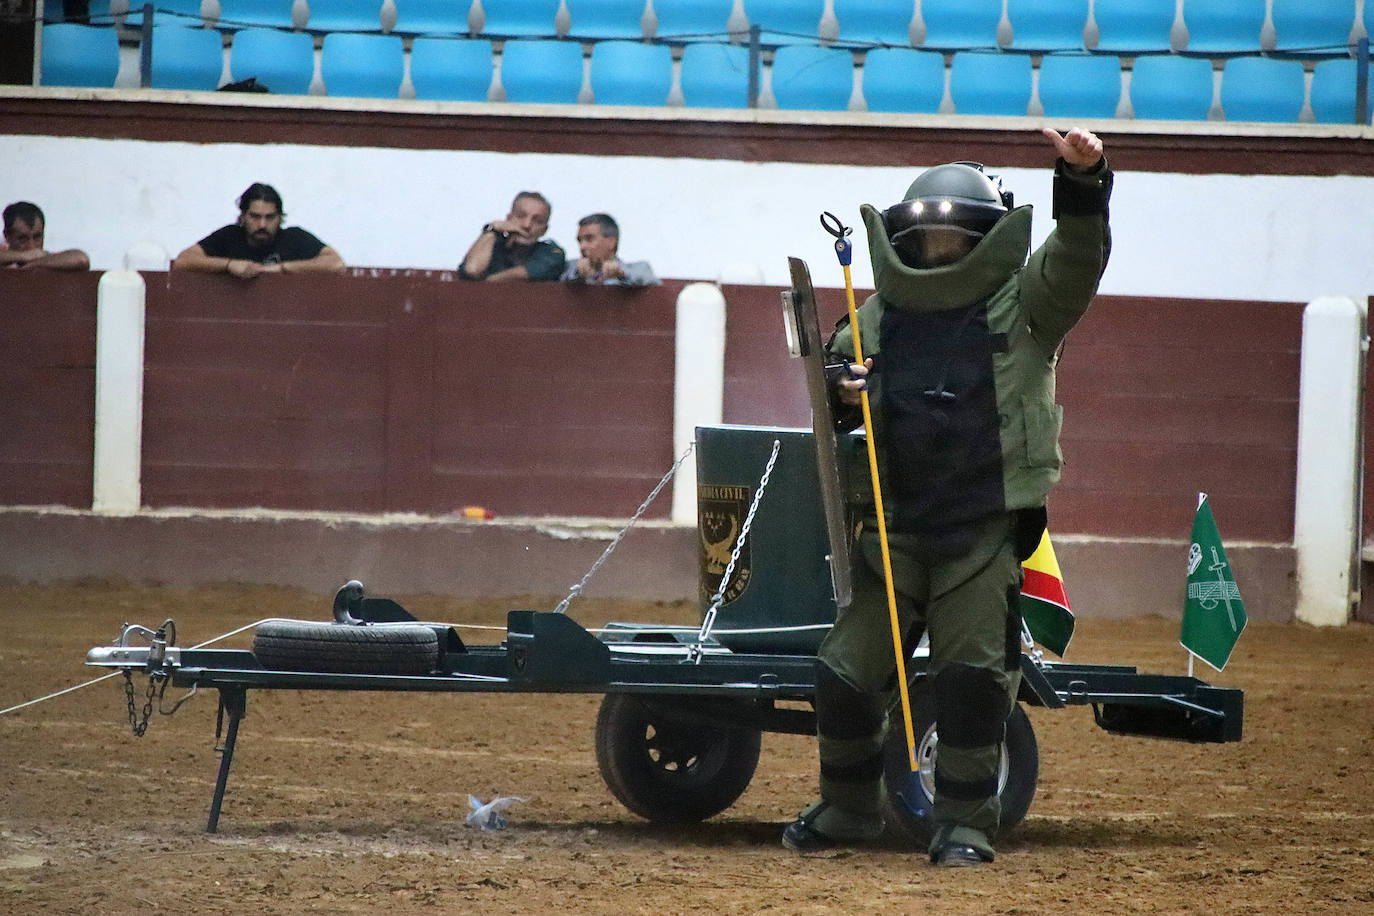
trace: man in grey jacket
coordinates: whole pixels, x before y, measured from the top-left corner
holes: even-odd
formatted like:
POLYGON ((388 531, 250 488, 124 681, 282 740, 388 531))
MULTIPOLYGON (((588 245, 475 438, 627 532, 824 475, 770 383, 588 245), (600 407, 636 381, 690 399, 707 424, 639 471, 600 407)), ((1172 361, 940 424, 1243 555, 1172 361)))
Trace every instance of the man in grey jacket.
POLYGON ((612 285, 637 286, 658 285, 659 281, 647 261, 623 262, 619 257, 618 250, 620 231, 617 222, 606 213, 594 213, 579 220, 577 238, 580 255, 579 259, 568 263, 560 278, 566 282, 579 282, 591 285, 612 285))

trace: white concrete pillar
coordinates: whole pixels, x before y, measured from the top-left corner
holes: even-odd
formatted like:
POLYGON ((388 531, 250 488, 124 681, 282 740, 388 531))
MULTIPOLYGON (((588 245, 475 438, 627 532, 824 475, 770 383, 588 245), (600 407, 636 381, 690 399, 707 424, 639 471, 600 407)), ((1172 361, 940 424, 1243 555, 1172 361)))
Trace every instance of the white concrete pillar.
MULTIPOLYGON (((685 286, 677 298, 674 391, 674 460, 683 453, 694 440, 697 425, 714 425, 722 423, 726 310, 723 294, 715 284, 700 282, 685 286)), ((675 523, 695 525, 697 508, 696 473, 696 457, 693 453, 679 468, 674 480, 671 518, 675 523)))
POLYGON ((1358 570, 1360 505, 1358 499, 1361 470, 1361 399, 1365 347, 1365 311, 1362 305, 1347 297, 1322 297, 1311 302, 1304 312, 1302 333, 1294 536, 1297 567, 1297 619, 1315 625, 1342 625, 1349 621, 1359 581, 1351 578, 1358 570))
POLYGON ((111 514, 134 514, 141 507, 141 438, 145 304, 145 285, 138 272, 119 270, 106 272, 98 283, 97 317, 93 500, 93 511, 111 514))

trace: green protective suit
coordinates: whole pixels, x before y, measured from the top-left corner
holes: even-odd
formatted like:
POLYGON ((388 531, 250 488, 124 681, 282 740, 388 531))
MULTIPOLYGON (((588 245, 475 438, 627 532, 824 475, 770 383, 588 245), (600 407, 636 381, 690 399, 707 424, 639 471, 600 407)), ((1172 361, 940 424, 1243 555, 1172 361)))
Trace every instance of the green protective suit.
MULTIPOLYGON (((1061 160, 1055 171, 1055 230, 1028 258, 1032 208, 1023 206, 1002 217, 969 254, 949 266, 912 269, 897 259, 878 210, 863 205, 877 292, 857 311, 863 354, 874 359, 869 390, 899 616, 908 647, 925 631, 931 639, 927 689, 934 689, 939 744, 933 817, 938 829, 932 853, 945 841, 971 845, 990 860, 1000 814, 996 781, 1002 735, 1019 686, 1021 561, 1034 549, 1044 525, 1046 496, 1061 474, 1061 410, 1055 401, 1055 365, 1062 340, 1089 308, 1110 250, 1107 207, 1113 177, 1104 160, 1093 173, 1071 172, 1061 160)), ((895 697, 895 658, 865 449, 848 473, 862 525, 854 555, 854 598, 820 647, 817 696, 822 798, 829 807, 814 826, 836 837, 869 835, 881 809, 881 754, 886 713, 895 697)), ((830 349, 847 360, 854 359, 853 331, 843 322, 830 349)), ((862 421, 857 410, 836 403, 837 423, 848 427, 862 421)))

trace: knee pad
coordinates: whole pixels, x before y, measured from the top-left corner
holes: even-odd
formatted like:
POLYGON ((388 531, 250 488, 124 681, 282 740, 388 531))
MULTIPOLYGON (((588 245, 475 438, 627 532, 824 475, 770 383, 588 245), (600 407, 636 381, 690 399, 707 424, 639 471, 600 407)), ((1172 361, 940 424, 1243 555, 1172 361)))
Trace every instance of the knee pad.
POLYGON ((999 744, 1003 739, 1008 707, 1007 693, 994 672, 961 663, 952 663, 941 669, 933 678, 936 708, 936 720, 940 743, 955 748, 979 748, 999 744))
POLYGON ((816 662, 816 696, 817 732, 825 737, 845 740, 868 737, 882 732, 884 718, 883 702, 880 696, 860 691, 821 660, 816 662))

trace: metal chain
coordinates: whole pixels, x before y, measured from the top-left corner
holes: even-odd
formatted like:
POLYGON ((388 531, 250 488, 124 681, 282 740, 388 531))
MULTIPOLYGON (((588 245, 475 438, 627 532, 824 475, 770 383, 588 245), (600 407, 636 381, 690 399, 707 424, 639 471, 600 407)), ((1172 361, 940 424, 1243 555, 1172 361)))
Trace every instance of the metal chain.
POLYGON ((693 451, 694 443, 689 443, 686 449, 644 500, 628 522, 620 531, 582 578, 569 592, 556 608, 554 613, 563 614, 572 600, 579 595, 592 577, 606 561, 664 487, 674 476, 682 464, 693 451))
POLYGON ((150 676, 144 704, 140 718, 135 699, 135 693, 131 671, 126 668, 123 672, 128 712, 128 717, 133 733, 137 737, 141 737, 145 734, 153 708, 153 700, 158 694, 159 681, 164 679, 156 675, 150 676))
POLYGON ((689 648, 689 658, 695 663, 700 663, 705 642, 710 636, 715 620, 741 551, 750 531, 754 518, 762 497, 771 477, 780 448, 780 440, 775 439, 770 456, 732 552, 716 592, 706 613, 695 644, 689 648))

